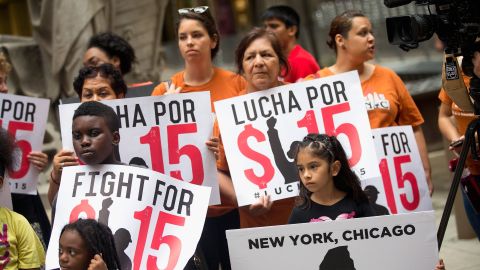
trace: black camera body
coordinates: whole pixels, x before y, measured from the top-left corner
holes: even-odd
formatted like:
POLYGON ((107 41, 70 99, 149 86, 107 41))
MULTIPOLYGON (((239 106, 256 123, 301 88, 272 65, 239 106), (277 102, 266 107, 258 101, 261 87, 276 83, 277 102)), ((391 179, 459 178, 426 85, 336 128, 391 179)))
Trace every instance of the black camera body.
MULTIPOLYGON (((470 47, 480 35, 480 0, 416 0, 415 5, 427 5, 431 14, 417 14, 406 16, 392 17, 386 19, 388 39, 391 44, 397 45, 404 50, 417 48, 420 42, 430 39, 435 32, 445 46, 445 52, 456 55, 462 55, 467 56, 471 51, 470 47), (434 6, 436 14, 432 14, 430 10, 434 6)), ((411 0, 384 0, 385 6, 391 8, 400 6, 411 3, 411 0)))

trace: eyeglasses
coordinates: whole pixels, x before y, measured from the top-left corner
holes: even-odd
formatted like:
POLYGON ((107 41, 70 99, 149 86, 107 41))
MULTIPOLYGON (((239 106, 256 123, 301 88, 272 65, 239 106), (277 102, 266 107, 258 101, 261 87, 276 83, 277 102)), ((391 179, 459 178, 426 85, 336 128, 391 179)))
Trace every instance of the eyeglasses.
POLYGON ((186 14, 191 12, 199 14, 201 14, 208 10, 209 7, 207 6, 198 6, 200 7, 187 8, 183 8, 178 10, 178 13, 181 15, 186 14))

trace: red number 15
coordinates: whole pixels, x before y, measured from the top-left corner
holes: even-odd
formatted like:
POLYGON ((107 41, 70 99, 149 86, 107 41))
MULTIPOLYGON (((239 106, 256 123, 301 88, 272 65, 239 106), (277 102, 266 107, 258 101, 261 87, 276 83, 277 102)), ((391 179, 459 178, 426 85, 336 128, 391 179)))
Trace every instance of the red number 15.
MULTIPOLYGON (((204 178, 204 172, 202 156, 200 151, 196 146, 189 144, 180 147, 179 142, 179 138, 181 134, 196 133, 197 129, 196 123, 191 123, 187 124, 167 125, 168 148, 169 158, 169 164, 180 164, 180 156, 186 156, 190 159, 191 163, 192 178, 189 182, 193 184, 202 185, 204 178)), ((159 127, 157 126, 151 128, 149 132, 140 138, 140 144, 149 144, 152 163, 152 169, 161 173, 165 173, 163 156, 162 155, 162 151, 161 136, 159 127)), ((182 180, 186 180, 178 169, 170 172, 170 175, 175 178, 182 180)))
MULTIPOLYGON (((350 107, 348 102, 322 108, 321 112, 324 124, 325 133, 331 136, 332 135, 338 136, 339 134, 343 134, 348 137, 351 149, 351 155, 349 159, 350 166, 354 166, 360 161, 362 150, 361 146, 358 132, 354 125, 350 123, 343 123, 335 127, 333 116, 340 113, 350 111, 350 107)), ((319 130, 314 111, 310 110, 306 112, 306 116, 297 122, 298 127, 303 127, 307 128, 308 133, 319 133, 319 130)))
MULTIPOLYGON (((174 269, 178 261, 181 252, 182 244, 180 239, 173 235, 164 235, 164 231, 166 224, 171 224, 179 226, 184 226, 185 218, 180 216, 176 216, 165 212, 160 212, 158 216, 151 244, 151 249, 158 250, 163 243, 169 246, 169 257, 165 270, 174 269)), ((143 210, 134 213, 134 218, 141 221, 137 244, 135 251, 133 263, 133 270, 139 270, 141 265, 150 223, 152 214, 152 207, 148 206, 143 210)), ((147 270, 157 270, 157 256, 149 255, 147 259, 147 270)))
MULTIPOLYGON (((16 143, 17 147, 21 150, 22 154, 21 161, 19 169, 15 171, 13 170, 9 170, 9 175, 11 179, 18 179, 23 177, 27 174, 29 170, 30 164, 27 157, 32 150, 32 148, 29 141, 25 140, 17 140, 16 143)), ((8 132, 14 137, 16 137, 17 131, 23 130, 26 131, 33 131, 34 125, 33 123, 20 122, 16 121, 9 121, 8 128, 8 132)), ((2 126, 2 119, 0 119, 0 126, 2 126)))
MULTIPOLYGON (((403 189, 405 188, 405 183, 409 181, 413 197, 410 202, 407 197, 406 192, 400 193, 400 200, 403 206, 407 210, 412 211, 416 209, 419 205, 420 201, 420 194, 416 177, 412 172, 407 172, 403 173, 402 168, 402 164, 411 162, 411 159, 409 155, 401 155, 393 158, 395 172, 398 188, 403 189)), ((379 165, 385 190, 388 205, 393 215, 394 214, 398 213, 397 207, 395 201, 395 197, 393 189, 393 184, 390 175, 387 159, 385 158, 381 160, 379 165)))

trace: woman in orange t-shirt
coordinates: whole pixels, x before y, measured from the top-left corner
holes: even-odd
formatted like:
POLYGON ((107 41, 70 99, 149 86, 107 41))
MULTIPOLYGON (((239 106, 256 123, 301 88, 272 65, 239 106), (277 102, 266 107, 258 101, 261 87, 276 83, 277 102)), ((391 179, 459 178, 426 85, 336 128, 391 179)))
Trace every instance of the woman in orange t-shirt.
POLYGON ((361 81, 364 98, 370 122, 371 128, 377 128, 401 125, 408 125, 412 126, 422 161, 430 194, 434 193, 431 178, 431 169, 425 140, 421 126, 424 120, 404 84, 397 74, 390 69, 366 62, 374 58, 375 48, 375 38, 372 31, 372 26, 368 18, 359 11, 347 11, 332 19, 329 35, 330 39, 327 43, 336 53, 336 63, 304 78, 309 79, 328 76, 354 70, 357 70, 361 81))
MULTIPOLYGON (((220 35, 207 6, 179 9, 179 18, 175 28, 178 38, 178 46, 185 63, 185 69, 173 75, 169 81, 159 84, 152 93, 153 96, 174 93, 182 93, 204 91, 210 91, 212 112, 214 111, 213 102, 231 97, 238 96, 245 86, 245 80, 240 76, 232 72, 214 66, 212 61, 219 49, 220 35)), ((229 229, 239 229, 239 217, 233 185, 229 176, 229 172, 221 140, 218 145, 217 160, 218 177, 220 192, 221 204, 209 207, 202 235, 199 244, 200 248, 203 253, 208 269, 218 269, 219 264, 224 269, 231 269, 225 231, 229 229)), ((211 150, 217 149, 215 142, 220 136, 217 123, 215 123, 212 140, 206 143, 211 150)))

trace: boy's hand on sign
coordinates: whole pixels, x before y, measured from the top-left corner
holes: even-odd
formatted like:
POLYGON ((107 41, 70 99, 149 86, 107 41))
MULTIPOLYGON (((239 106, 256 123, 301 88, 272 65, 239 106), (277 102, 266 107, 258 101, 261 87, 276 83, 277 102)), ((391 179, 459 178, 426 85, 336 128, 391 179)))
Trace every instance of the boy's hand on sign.
POLYGON ((54 156, 53 163, 53 168, 52 177, 58 182, 60 182, 61 174, 63 167, 79 165, 79 163, 73 151, 67 150, 62 150, 54 156))
POLYGON ((48 157, 46 153, 35 151, 33 151, 29 153, 27 157, 29 161, 34 167, 40 171, 43 171, 47 165, 48 163, 48 157))

